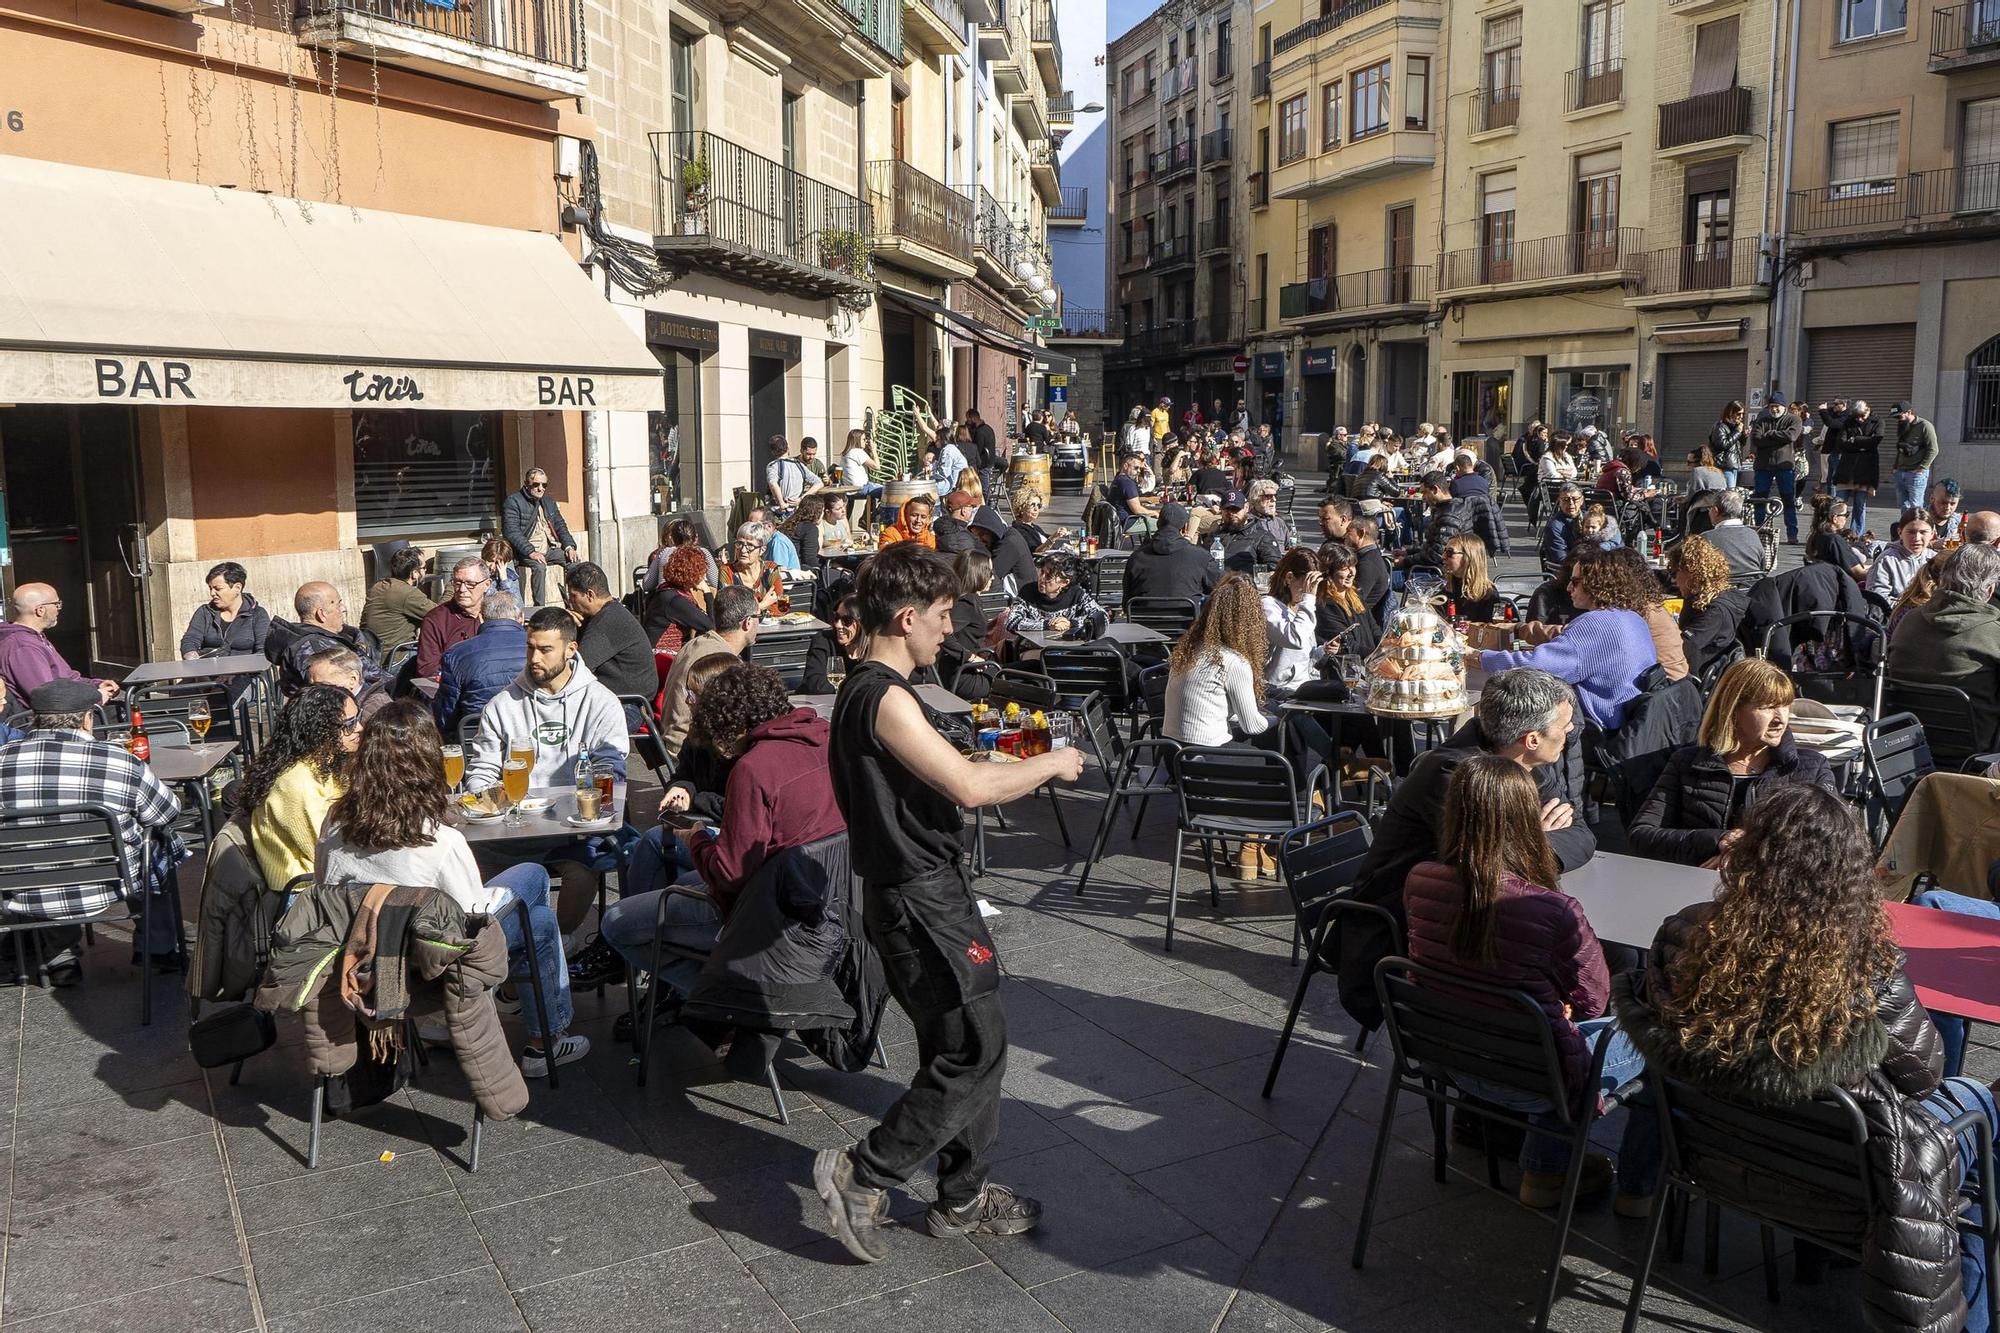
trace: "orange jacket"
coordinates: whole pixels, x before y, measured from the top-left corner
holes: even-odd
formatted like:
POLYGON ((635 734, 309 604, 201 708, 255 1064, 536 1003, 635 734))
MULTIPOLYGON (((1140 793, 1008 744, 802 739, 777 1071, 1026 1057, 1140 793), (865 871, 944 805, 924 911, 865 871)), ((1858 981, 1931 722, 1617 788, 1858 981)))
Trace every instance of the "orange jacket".
POLYGON ((911 533, 909 513, 912 501, 906 501, 899 512, 899 521, 882 528, 877 547, 884 547, 897 542, 912 541, 922 546, 935 549, 936 541, 934 529, 928 528, 920 534, 911 533))

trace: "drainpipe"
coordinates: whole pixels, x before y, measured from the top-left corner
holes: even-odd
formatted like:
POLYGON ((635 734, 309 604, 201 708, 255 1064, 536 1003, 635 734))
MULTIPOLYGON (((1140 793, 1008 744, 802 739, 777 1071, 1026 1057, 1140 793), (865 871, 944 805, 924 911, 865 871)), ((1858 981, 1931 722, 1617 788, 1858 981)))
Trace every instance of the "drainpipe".
MULTIPOLYGON (((1767 365, 1769 382, 1782 384, 1784 341, 1782 334, 1788 315, 1788 284, 1785 280, 1795 152, 1796 102, 1800 63, 1799 48, 1801 37, 1802 7, 1797 0, 1792 0, 1788 59, 1789 67, 1784 120, 1782 174, 1776 255, 1773 264, 1773 301, 1767 334, 1767 365)), ((1802 392, 1802 386, 1794 386, 1794 392, 1802 392)), ((1770 188, 1767 167, 1766 190, 1770 188)), ((1774 33, 1778 19, 1774 13, 1774 33)))
POLYGON ((591 559, 607 570, 615 570, 619 565, 609 562, 611 547, 607 532, 606 506, 603 500, 609 489, 610 472, 605 455, 609 419, 604 411, 594 411, 584 414, 584 451, 586 523, 591 559))

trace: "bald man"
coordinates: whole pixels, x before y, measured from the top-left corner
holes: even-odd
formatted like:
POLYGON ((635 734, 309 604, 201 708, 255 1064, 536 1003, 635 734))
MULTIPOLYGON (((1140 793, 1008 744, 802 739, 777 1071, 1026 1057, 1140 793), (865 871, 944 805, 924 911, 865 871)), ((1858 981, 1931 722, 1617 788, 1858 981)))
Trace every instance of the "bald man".
POLYGON ((293 599, 297 622, 273 616, 265 656, 280 667, 285 693, 294 693, 310 681, 310 657, 330 647, 348 648, 360 658, 363 686, 371 685, 383 676, 381 641, 369 630, 347 623, 345 599, 337 587, 326 581, 313 581, 300 586, 293 599))
POLYGON ((1979 544, 2000 545, 2000 511, 1977 511, 1966 518, 1961 534, 1962 540, 1967 544, 1979 544))
POLYGON ((89 679, 103 700, 110 700, 120 689, 115 682, 85 677, 64 660, 46 636, 58 623, 63 604, 56 588, 43 582, 18 585, 8 603, 8 623, 0 626, 0 681, 4 681, 8 696, 24 702, 34 688, 53 679, 89 679))

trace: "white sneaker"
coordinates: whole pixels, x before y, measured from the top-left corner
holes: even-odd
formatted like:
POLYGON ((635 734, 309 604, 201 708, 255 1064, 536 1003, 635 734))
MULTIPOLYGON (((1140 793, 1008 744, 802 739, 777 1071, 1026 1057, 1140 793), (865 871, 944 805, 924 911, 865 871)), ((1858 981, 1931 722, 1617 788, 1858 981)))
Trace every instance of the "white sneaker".
POLYGON ((516 988, 510 981, 497 988, 493 994, 496 1009, 499 1015, 506 1017, 518 1016, 523 1010, 516 988))
MULTIPOLYGON (((587 1037, 570 1033, 558 1039, 554 1044, 553 1061, 554 1066, 567 1065, 583 1058, 591 1048, 587 1037)), ((539 1046, 529 1045, 523 1047, 521 1063, 524 1076, 530 1078, 546 1078, 551 1065, 550 1056, 539 1046)))

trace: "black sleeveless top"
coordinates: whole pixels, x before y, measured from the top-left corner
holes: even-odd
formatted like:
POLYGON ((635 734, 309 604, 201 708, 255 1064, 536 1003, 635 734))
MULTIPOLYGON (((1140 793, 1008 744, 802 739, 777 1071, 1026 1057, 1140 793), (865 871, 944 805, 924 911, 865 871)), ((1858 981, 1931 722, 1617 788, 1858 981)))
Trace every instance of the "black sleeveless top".
MULTIPOLYGON (((855 871, 867 884, 895 885, 927 878, 952 867, 959 858, 963 813, 958 806, 906 768, 879 740, 876 722, 882 701, 891 690, 914 691, 903 677, 881 663, 866 661, 851 669, 838 695, 831 722, 830 766, 835 797, 850 830, 850 853, 855 871)), ((931 711, 918 700, 928 719, 931 711)))

